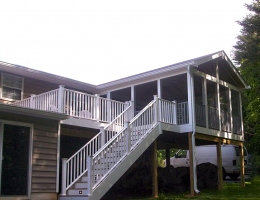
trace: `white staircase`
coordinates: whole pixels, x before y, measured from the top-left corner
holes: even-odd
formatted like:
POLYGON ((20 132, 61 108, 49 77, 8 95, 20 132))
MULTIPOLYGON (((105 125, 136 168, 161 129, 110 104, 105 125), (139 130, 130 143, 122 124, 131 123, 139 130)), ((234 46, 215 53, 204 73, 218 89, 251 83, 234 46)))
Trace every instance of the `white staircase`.
MULTIPOLYGON (((90 143, 101 143, 101 148, 91 153, 86 154, 86 152, 90 146, 86 145, 68 160, 63 160, 62 191, 59 197, 60 200, 99 200, 114 184, 153 142, 161 133, 160 120, 172 124, 176 122, 176 114, 176 103, 162 100, 156 98, 150 103, 129 122, 125 123, 124 127, 120 126, 121 130, 117 129, 113 130, 119 123, 113 123, 113 128, 110 127, 110 132, 114 133, 107 141, 99 137, 99 139, 93 138, 90 143), (168 117, 161 114, 167 110, 168 117), (106 141, 105 143, 101 141, 106 141)), ((117 117, 114 121, 118 119, 117 117)))

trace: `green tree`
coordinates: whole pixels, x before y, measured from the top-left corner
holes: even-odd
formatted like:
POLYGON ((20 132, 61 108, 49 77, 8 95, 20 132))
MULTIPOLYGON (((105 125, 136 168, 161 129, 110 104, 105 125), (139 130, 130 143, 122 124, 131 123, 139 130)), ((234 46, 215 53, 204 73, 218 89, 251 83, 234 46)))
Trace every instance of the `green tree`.
POLYGON ((243 20, 237 22, 242 26, 240 34, 237 38, 237 42, 234 48, 233 54, 234 56, 233 58, 239 66, 239 70, 241 74, 245 79, 252 89, 243 91, 243 97, 242 97, 244 109, 244 120, 245 134, 249 150, 260 155, 260 0, 253 0, 251 4, 245 4, 246 8, 251 12, 243 20))

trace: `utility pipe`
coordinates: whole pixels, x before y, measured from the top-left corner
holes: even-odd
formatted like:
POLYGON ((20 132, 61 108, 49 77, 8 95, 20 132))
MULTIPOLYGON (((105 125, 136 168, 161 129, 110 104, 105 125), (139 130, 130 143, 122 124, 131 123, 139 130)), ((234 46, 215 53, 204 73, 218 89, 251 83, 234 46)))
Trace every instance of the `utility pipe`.
POLYGON ((190 81, 189 80, 190 86, 191 98, 192 112, 190 113, 192 117, 192 122, 191 120, 192 128, 192 140, 193 158, 193 167, 194 185, 194 190, 196 193, 200 193, 200 192, 197 187, 197 180, 196 165, 195 154, 196 156, 195 139, 196 130, 195 125, 195 116, 194 114, 195 110, 194 93, 194 81, 192 77, 191 79, 192 75, 191 70, 190 71, 191 66, 188 66, 188 70, 190 81))

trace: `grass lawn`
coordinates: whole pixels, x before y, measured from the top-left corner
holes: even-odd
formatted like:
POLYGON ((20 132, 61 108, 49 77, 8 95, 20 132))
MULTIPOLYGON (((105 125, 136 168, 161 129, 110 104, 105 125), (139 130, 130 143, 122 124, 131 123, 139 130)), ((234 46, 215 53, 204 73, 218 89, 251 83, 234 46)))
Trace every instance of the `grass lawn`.
MULTIPOLYGON (((224 186, 222 191, 214 190, 202 190, 198 196, 194 197, 186 197, 184 196, 188 194, 188 192, 184 194, 177 194, 165 193, 167 194, 160 193, 159 196, 158 200, 177 200, 190 199, 211 200, 218 200, 231 199, 242 200, 246 200, 250 199, 251 200, 255 200, 260 199, 260 177, 253 177, 250 182, 246 182, 246 186, 247 187, 243 188, 240 186, 240 182, 236 183, 224 183, 224 186)), ((145 197, 133 197, 131 198, 126 198, 124 199, 131 200, 150 200, 153 198, 145 197)), ((122 199, 124 198, 119 198, 122 199)))

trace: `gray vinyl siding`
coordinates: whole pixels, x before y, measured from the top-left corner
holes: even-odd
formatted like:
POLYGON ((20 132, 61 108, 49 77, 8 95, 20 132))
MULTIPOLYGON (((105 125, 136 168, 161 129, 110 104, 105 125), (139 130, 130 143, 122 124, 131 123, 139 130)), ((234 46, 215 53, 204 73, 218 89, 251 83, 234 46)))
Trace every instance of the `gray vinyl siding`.
POLYGON ((56 89, 60 88, 59 87, 58 85, 47 82, 34 79, 26 77, 24 77, 24 92, 23 97, 24 99, 30 97, 31 94, 39 94, 43 93, 56 89))
POLYGON ((39 123, 35 124, 34 128, 33 141, 32 164, 32 193, 41 192, 41 193, 48 192, 56 192, 56 187, 57 165, 57 134, 58 136, 57 129, 58 131, 57 123, 49 123, 47 124, 43 123, 39 123))

